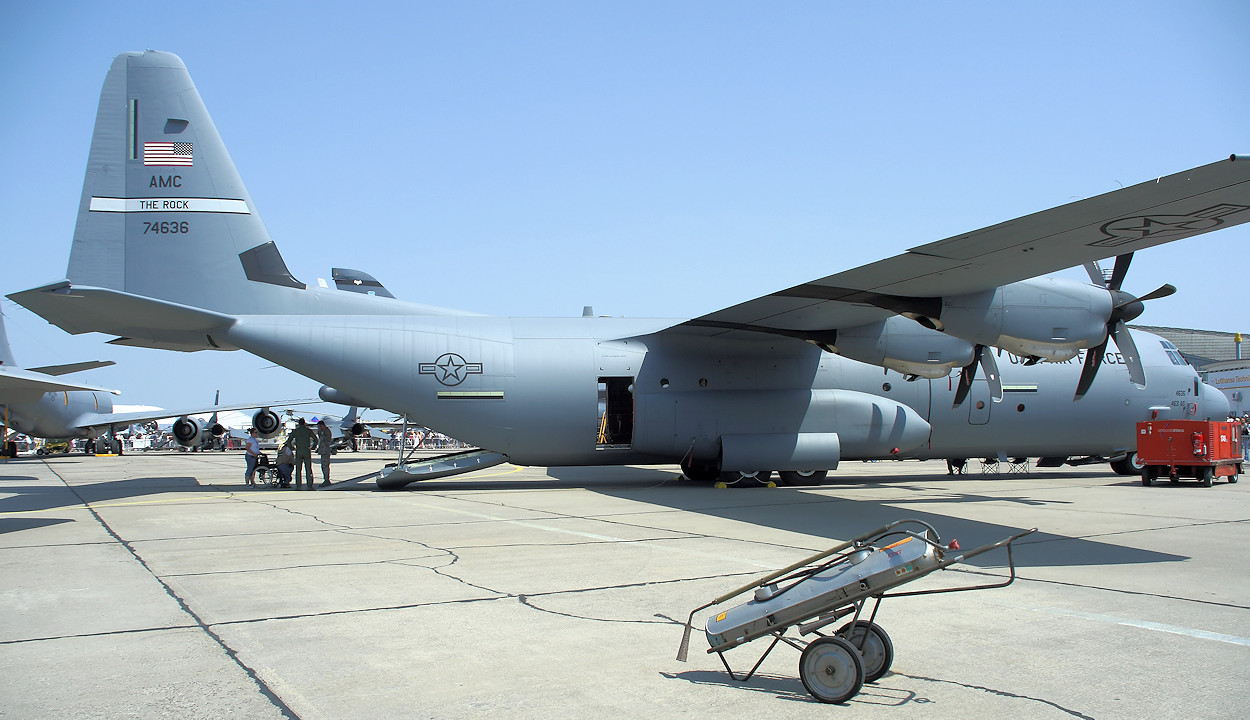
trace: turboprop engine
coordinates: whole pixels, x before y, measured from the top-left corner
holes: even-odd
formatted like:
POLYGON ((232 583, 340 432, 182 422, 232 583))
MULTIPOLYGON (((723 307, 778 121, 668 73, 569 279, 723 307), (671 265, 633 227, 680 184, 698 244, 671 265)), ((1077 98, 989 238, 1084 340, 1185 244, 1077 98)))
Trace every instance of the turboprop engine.
POLYGON ((191 447, 197 445, 207 436, 218 437, 222 436, 226 430, 223 426, 216 422, 210 422, 187 416, 182 416, 173 424, 172 431, 175 441, 184 447, 191 447))
POLYGON ((939 378, 948 375, 954 368, 968 365, 974 359, 974 348, 970 342, 922 326, 896 315, 882 321, 838 331, 834 348, 838 354, 862 362, 898 371, 904 375, 928 378, 939 378))
POLYGON ((977 345, 999 347, 1022 357, 1051 362, 1061 362, 1076 357, 1079 350, 1095 347, 1107 338, 1107 325, 1116 304, 1107 289, 1069 280, 1052 278, 1034 278, 981 292, 943 298, 939 318, 915 317, 922 324, 977 345))
POLYGON ((261 408, 258 412, 254 414, 252 422, 259 436, 263 438, 268 438, 273 437, 280 433, 283 427, 281 419, 277 414, 268 408, 261 408))

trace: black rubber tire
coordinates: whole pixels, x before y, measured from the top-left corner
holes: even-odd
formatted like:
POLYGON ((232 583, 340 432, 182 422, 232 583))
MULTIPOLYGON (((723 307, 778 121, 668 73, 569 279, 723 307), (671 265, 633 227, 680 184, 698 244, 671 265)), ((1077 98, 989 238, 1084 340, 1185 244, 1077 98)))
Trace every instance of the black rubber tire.
POLYGON ((730 487, 760 487, 767 486, 770 481, 772 471, 725 471, 720 474, 720 481, 730 487))
POLYGON ((693 481, 704 483, 714 483, 720 479, 720 473, 718 469, 712 466, 702 465, 694 465, 687 461, 683 461, 680 465, 684 476, 693 481))
POLYGON ((864 683, 871 683, 885 675, 891 667, 894 657, 894 651, 891 640, 883 628, 872 622, 861 620, 851 624, 849 623, 838 630, 837 634, 850 642, 860 653, 864 671, 864 683))
POLYGON ((827 477, 828 471, 824 470, 818 471, 778 471, 779 484, 785 486, 797 487, 806 486, 817 486, 824 483, 827 477))
POLYGON ((1144 466, 1141 472, 1141 481, 1143 486, 1150 487, 1157 476, 1157 470, 1150 466, 1144 466))
POLYGON ((1137 463, 1136 458, 1136 453, 1129 453, 1126 457, 1120 460, 1109 463, 1111 468, 1115 473, 1125 476, 1139 475, 1143 470, 1143 466, 1137 463))
POLYGON ((836 636, 820 637, 808 644, 801 656, 799 666, 800 678, 804 686, 813 697, 822 702, 837 704, 843 703, 858 694, 862 687, 864 679, 863 664, 858 651, 844 639, 836 636))
POLYGON ((1200 484, 1204 487, 1211 487, 1213 483, 1214 469, 1210 467, 1205 467, 1197 469, 1197 474, 1200 484))

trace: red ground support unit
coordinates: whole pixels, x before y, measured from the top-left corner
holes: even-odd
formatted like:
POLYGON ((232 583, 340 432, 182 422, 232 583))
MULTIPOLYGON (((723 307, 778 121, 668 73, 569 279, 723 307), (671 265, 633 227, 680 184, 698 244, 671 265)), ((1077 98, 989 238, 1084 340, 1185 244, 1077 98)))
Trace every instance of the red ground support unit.
POLYGON ((1139 422, 1137 426, 1137 462, 1142 465, 1142 484, 1148 486, 1157 478, 1166 476, 1173 482, 1178 482, 1181 477, 1193 477, 1209 487, 1214 477, 1228 477, 1230 483, 1236 482, 1242 468, 1242 424, 1238 421, 1176 420, 1152 420, 1139 422))

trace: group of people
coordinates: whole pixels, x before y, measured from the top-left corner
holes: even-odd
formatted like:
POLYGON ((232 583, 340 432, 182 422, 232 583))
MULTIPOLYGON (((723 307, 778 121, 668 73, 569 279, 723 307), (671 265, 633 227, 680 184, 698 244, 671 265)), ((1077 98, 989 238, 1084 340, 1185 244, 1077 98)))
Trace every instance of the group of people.
MULTIPOLYGON (((323 480, 320 486, 325 487, 330 485, 330 463, 332 451, 332 433, 323 419, 317 423, 315 432, 302 417, 279 451, 275 466, 280 478, 280 488, 290 488, 293 474, 295 490, 303 490, 303 478, 306 473, 308 490, 316 490, 311 458, 314 447, 319 455, 323 480)), ((263 456, 260 451, 258 431, 250 427, 245 449, 246 456, 245 485, 256 486, 255 477, 258 464, 263 456)))

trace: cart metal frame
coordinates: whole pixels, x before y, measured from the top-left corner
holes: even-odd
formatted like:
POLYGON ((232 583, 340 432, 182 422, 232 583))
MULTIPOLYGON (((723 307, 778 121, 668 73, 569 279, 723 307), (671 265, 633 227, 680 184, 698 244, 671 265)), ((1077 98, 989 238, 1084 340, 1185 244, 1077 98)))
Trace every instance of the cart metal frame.
POLYGON ((828 595, 843 594, 800 619, 779 623, 766 633, 745 635, 710 648, 705 652, 718 655, 731 679, 741 682, 749 680, 778 645, 784 644, 801 651, 800 676, 804 685, 815 698, 824 702, 844 702, 858 693, 864 682, 872 682, 885 674, 893 660, 893 647, 888 635, 875 621, 883 599, 1007 587, 1017 578, 1011 544, 1037 530, 1033 528, 969 551, 961 550, 956 541, 945 546, 933 525, 917 519, 902 519, 868 532, 772 573, 723 595, 692 610, 686 622, 676 660, 686 662, 695 614, 722 604, 747 592, 771 586, 775 597, 830 569, 860 561, 851 559, 855 554, 883 550, 875 545, 888 536, 899 535, 921 541, 933 550, 936 563, 924 570, 900 576, 896 581, 870 588, 866 582, 859 582, 857 591, 847 595, 844 587, 828 595), (894 588, 989 551, 1007 548, 1009 575, 1002 582, 891 593, 894 588), (773 640, 746 674, 735 672, 725 656, 726 651, 771 635, 773 640), (847 616, 853 616, 849 622, 833 634, 825 634, 820 630, 847 616), (817 635, 810 641, 786 636, 791 627, 796 627, 800 636, 817 635), (924 527, 924 534, 895 529, 905 524, 924 527), (821 673, 838 679, 836 687, 827 686, 821 673), (869 600, 874 601, 866 620, 861 619, 869 600), (775 588, 784 583, 790 583, 783 590, 775 588), (869 637, 875 638, 869 648, 869 637))

